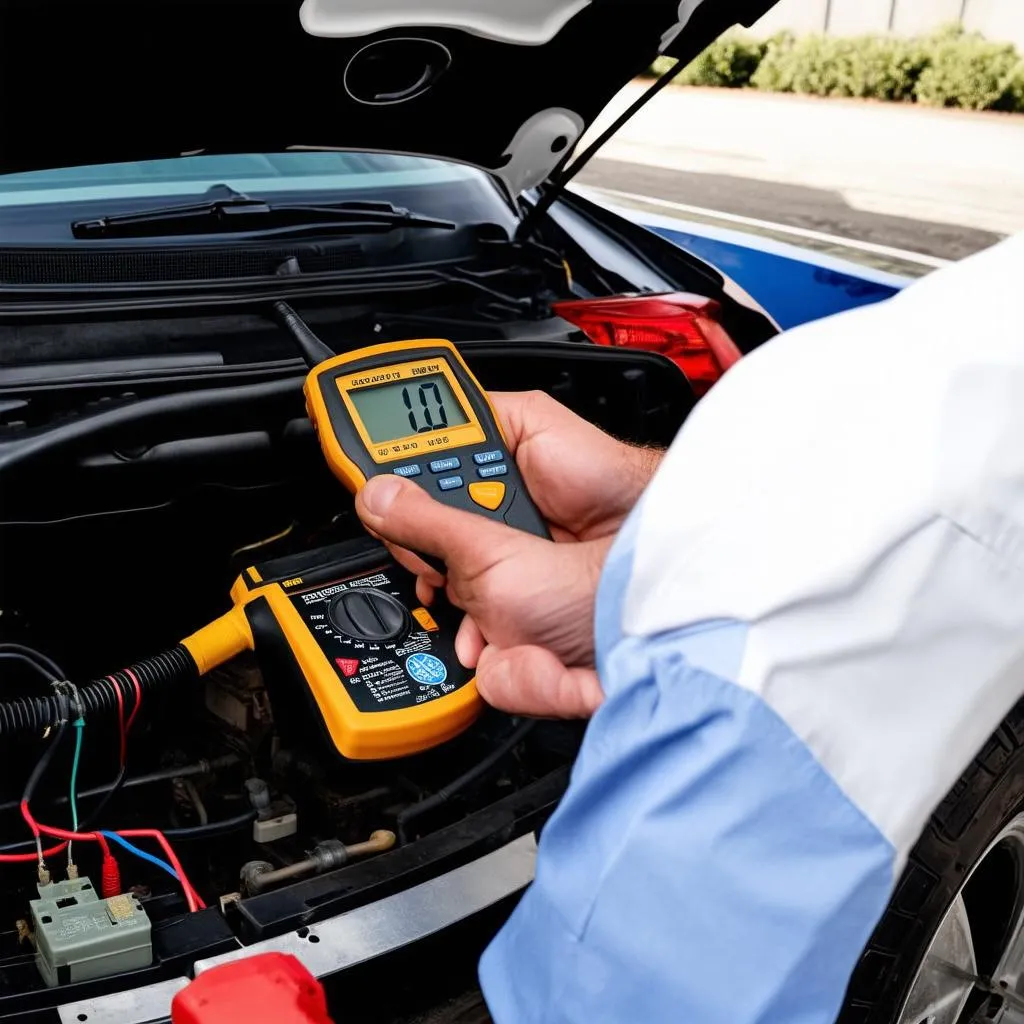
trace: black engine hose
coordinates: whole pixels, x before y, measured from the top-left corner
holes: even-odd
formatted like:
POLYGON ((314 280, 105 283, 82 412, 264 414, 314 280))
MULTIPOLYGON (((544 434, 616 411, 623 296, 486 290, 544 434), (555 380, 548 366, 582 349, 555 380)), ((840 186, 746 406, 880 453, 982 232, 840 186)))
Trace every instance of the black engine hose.
POLYGON ((485 779, 494 768, 523 741, 528 737, 537 724, 537 720, 529 719, 522 722, 496 747, 482 760, 427 798, 402 810, 396 817, 396 824, 400 842, 407 842, 407 831, 412 822, 424 815, 442 806, 468 787, 485 779))
POLYGON ((130 428, 154 428, 191 423, 197 415, 217 420, 237 429, 253 407, 269 402, 285 415, 302 416, 302 377, 291 376, 285 379, 223 388, 205 388, 140 399, 90 411, 47 428, 29 431, 15 440, 0 440, 0 474, 23 467, 38 459, 78 450, 87 450, 99 440, 130 428))
MULTIPOLYGON (((138 680, 144 696, 173 684, 184 683, 198 678, 198 669, 191 655, 185 647, 180 644, 170 650, 141 661, 118 673, 119 677, 126 678, 129 670, 138 680)), ((61 697, 55 694, 44 697, 28 697, 0 702, 0 738, 23 733, 39 733, 60 723, 62 715, 61 697)), ((101 679, 77 687, 86 719, 116 712, 118 705, 118 690, 109 679, 101 679)), ((122 698, 130 708, 130 693, 126 699, 122 690, 122 698)))

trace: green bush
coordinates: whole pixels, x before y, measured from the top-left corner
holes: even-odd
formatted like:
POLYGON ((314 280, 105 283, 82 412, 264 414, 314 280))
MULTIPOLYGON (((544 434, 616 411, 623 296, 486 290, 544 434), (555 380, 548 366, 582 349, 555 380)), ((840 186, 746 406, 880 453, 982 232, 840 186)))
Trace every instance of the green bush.
POLYGON ((1005 105, 999 108, 1011 111, 1024 112, 1024 60, 1018 62, 1016 66, 1009 76, 1003 98, 1005 105))
POLYGON ((767 40, 763 56, 757 70, 751 77, 751 85, 761 90, 784 92, 792 91, 792 73, 794 66, 788 56, 798 43, 797 36, 790 32, 781 32, 767 40))
POLYGON ((874 98, 897 102, 912 101, 919 78, 928 66, 930 60, 927 46, 920 39, 902 39, 894 37, 863 37, 856 49, 848 68, 849 86, 848 95, 874 98))
MULTIPOLYGON (((1024 61, 1012 45, 992 43, 953 24, 925 37, 908 38, 874 35, 844 38, 813 34, 798 37, 786 31, 761 42, 736 34, 724 35, 681 71, 677 79, 680 84, 737 88, 750 86, 767 91, 864 98, 944 106, 1024 112, 1024 61)), ((659 76, 676 64, 671 58, 658 58, 651 71, 659 76)))
POLYGON ((923 104, 942 107, 959 107, 977 110, 987 109, 1024 110, 1021 100, 1023 71, 1021 59, 1012 45, 989 42, 979 35, 956 32, 946 32, 933 39, 929 64, 922 72, 915 88, 916 99, 923 104))
POLYGON ((896 101, 912 101, 917 80, 928 65, 928 50, 920 41, 876 36, 841 38, 809 34, 799 39, 786 38, 768 44, 764 57, 752 79, 752 84, 759 89, 817 95, 874 98, 896 101))
POLYGON ((765 44, 747 37, 736 34, 727 34, 714 42, 683 70, 677 80, 681 84, 697 86, 738 88, 747 86, 763 57, 765 44))
POLYGON ((676 59, 664 56, 659 56, 652 64, 650 70, 650 74, 655 77, 660 77, 669 71, 678 63, 676 59))

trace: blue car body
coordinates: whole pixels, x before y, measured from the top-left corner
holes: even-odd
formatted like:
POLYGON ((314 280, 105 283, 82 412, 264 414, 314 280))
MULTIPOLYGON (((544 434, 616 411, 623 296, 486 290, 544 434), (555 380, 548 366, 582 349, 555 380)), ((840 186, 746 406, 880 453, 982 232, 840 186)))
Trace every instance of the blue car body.
POLYGON ((891 297, 912 281, 912 277, 899 275, 757 234, 715 225, 615 207, 615 212, 629 216, 636 222, 712 264, 749 293, 784 329, 891 297))

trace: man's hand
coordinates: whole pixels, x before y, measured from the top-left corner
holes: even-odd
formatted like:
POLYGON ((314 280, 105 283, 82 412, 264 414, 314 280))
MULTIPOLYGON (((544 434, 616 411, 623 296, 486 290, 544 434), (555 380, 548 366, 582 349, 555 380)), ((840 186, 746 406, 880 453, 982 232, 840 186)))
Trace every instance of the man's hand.
POLYGON ((394 545, 442 558, 448 567, 446 593, 453 604, 467 612, 455 644, 461 663, 477 669, 477 684, 484 699, 505 711, 545 717, 589 717, 603 697, 594 670, 593 608, 598 579, 612 537, 562 544, 542 539, 473 513, 442 505, 416 483, 397 476, 378 476, 370 480, 357 495, 356 510, 368 528, 394 545))
POLYGON ((477 668, 478 686, 487 701, 510 712, 556 717, 589 716, 602 697, 594 670, 593 610, 598 577, 611 541, 659 464, 661 452, 620 443, 543 393, 490 393, 509 446, 535 504, 548 521, 556 545, 467 512, 453 510, 430 498, 418 485, 393 477, 374 478, 361 490, 355 507, 369 531, 385 540, 398 559, 419 576, 417 590, 425 604, 432 600, 434 588, 447 584, 448 598, 467 613, 455 645, 462 664, 477 668), (448 567, 447 581, 408 549, 441 557, 448 567))
POLYGON ((663 452, 620 442, 580 417, 543 392, 495 392, 489 393, 511 451, 535 504, 546 519, 556 540, 591 540, 615 534, 628 515, 659 464, 663 452))
MULTIPOLYGON (((621 443, 542 392, 490 392, 489 397, 501 423, 507 442, 532 498, 557 541, 595 540, 615 535, 661 461, 663 451, 621 443)), ((419 576, 419 598, 429 604, 433 589, 445 583, 441 575, 409 551, 398 546, 386 533, 381 535, 400 562, 419 576)))

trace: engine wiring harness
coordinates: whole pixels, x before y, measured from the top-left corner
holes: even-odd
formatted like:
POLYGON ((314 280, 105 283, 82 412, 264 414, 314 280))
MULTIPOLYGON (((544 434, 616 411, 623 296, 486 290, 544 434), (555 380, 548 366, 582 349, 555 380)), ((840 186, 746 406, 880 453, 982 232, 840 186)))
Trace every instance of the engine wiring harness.
MULTIPOLYGON (((126 683, 130 681, 138 696, 135 711, 144 694, 173 683, 186 682, 199 676, 193 658, 182 644, 172 649, 134 664, 120 673, 90 682, 76 689, 81 703, 83 717, 123 709, 126 683)), ((60 693, 42 697, 31 697, 0 701, 0 738, 21 733, 38 733, 57 726, 63 716, 60 693)), ((50 683, 60 681, 55 676, 52 662, 46 669, 50 683)), ((43 656, 37 655, 38 660, 32 664, 38 671, 44 668, 43 656)), ((2 648, 21 645, 0 645, 0 655, 5 653, 2 648)))
MULTIPOLYGON (((0 740, 19 735, 40 739, 44 744, 18 799, 0 805, 0 810, 19 811, 32 840, 0 846, 0 865, 35 865, 39 898, 29 903, 32 926, 19 921, 36 950, 36 965, 48 986, 104 976, 151 963, 150 921, 134 887, 124 888, 115 851, 128 853, 172 877, 190 914, 208 909, 172 845, 171 839, 211 839, 253 824, 254 844, 261 849, 258 825, 278 822, 269 794, 260 806, 247 779, 248 810, 222 820, 210 821, 196 789, 191 790, 201 824, 184 828, 108 828, 101 824, 107 807, 123 788, 144 782, 178 777, 173 769, 127 778, 128 740, 144 703, 157 692, 193 682, 246 646, 236 608, 169 650, 84 685, 73 684, 54 660, 24 644, 0 642, 0 661, 18 661, 50 687, 50 694, 0 700, 0 740), (91 721, 115 717, 118 724, 118 770, 113 782, 80 792, 79 777, 91 721), (47 794, 50 808, 67 803, 71 828, 42 823, 33 811, 32 802, 59 755, 69 753, 69 778, 62 798, 47 794), (96 904, 92 875, 79 872, 75 844, 94 844, 100 855, 99 891, 105 904, 96 904), (51 865, 62 854, 66 860, 65 879, 57 880, 51 865), (99 798, 87 814, 80 816, 79 803, 84 796, 99 798), (159 854, 139 845, 141 840, 157 844, 159 854), (109 929, 106 923, 111 913, 117 917, 109 929)), ((259 897, 280 886, 336 870, 356 858, 380 854, 413 841, 416 823, 488 777, 533 732, 536 722, 511 719, 506 735, 496 737, 488 754, 452 780, 394 813, 396 830, 375 829, 366 841, 347 844, 338 839, 321 840, 302 860, 246 861, 239 872, 239 893, 220 896, 222 914, 226 900, 259 897)), ((242 763, 237 752, 185 768, 183 775, 242 763)))
POLYGON ((0 734, 39 731, 51 738, 25 784, 20 803, 20 814, 33 835, 35 854, 0 853, 0 864, 36 863, 39 885, 49 885, 52 877, 46 861, 67 851, 67 877, 74 880, 79 876, 73 853, 73 842, 96 842, 102 854, 101 891, 106 899, 121 894, 120 869, 110 847, 110 841, 171 874, 180 885, 190 912, 206 908, 204 902, 195 890, 164 833, 156 829, 88 830, 123 784, 126 774, 128 734, 140 710, 146 691, 196 673, 195 664, 183 647, 141 662, 102 680, 78 687, 68 681, 59 666, 49 658, 21 644, 0 644, 0 656, 18 659, 48 680, 55 693, 47 697, 22 699, 0 703, 0 734), (120 766, 116 781, 90 816, 90 821, 79 827, 77 803, 77 778, 87 714, 116 709, 119 718, 120 766), (72 821, 71 831, 39 823, 30 809, 31 799, 66 737, 70 726, 76 733, 69 792, 72 821), (131 839, 155 839, 166 856, 166 861, 135 846, 131 839), (43 836, 60 840, 57 845, 44 849, 43 836), (130 692, 134 703, 126 719, 126 696, 130 692))

